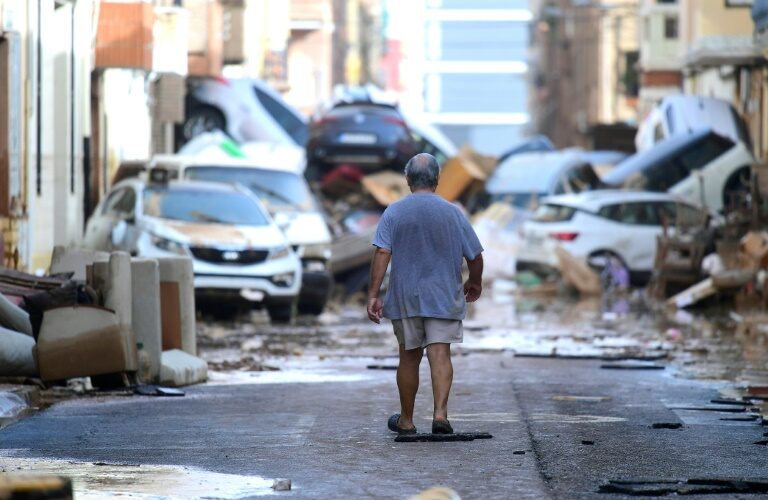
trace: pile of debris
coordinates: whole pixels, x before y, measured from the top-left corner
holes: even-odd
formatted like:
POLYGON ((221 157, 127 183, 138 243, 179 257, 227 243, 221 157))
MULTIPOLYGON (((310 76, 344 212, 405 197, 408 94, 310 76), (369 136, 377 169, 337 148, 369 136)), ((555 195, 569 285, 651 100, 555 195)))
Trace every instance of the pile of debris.
MULTIPOLYGON (((411 193, 404 174, 396 171, 386 170, 366 175, 361 168, 355 165, 342 164, 333 169, 317 184, 313 186, 330 218, 330 222, 334 235, 331 265, 337 282, 343 283, 348 294, 361 289, 367 282, 368 267, 371 257, 371 243, 380 217, 386 207, 411 193)), ((497 161, 495 157, 481 155, 466 145, 443 165, 436 193, 462 207, 473 207, 486 181, 496 167, 497 161)))
POLYGON ((47 384, 88 376, 97 387, 131 386, 140 383, 179 386, 205 381, 207 377, 207 364, 196 357, 195 314, 192 262, 188 257, 150 259, 137 259, 124 252, 110 253, 55 247, 49 276, 40 277, 7 269, 0 269, 0 377, 37 377, 47 384))
POLYGON ((733 296, 737 311, 751 311, 764 310, 768 304, 768 231, 750 231, 739 240, 737 245, 728 244, 725 239, 717 245, 717 253, 711 254, 701 259, 703 269, 709 276, 667 300, 668 305, 678 308, 685 308, 691 306, 717 294, 721 296, 733 296))

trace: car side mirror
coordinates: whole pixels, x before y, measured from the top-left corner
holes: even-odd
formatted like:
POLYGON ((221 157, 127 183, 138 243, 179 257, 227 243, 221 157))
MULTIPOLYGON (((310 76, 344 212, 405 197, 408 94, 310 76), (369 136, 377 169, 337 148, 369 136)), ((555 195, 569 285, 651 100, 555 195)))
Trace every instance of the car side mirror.
POLYGON ((110 236, 111 242, 114 247, 120 246, 123 242, 126 236, 128 223, 124 220, 120 220, 112 229, 110 236))

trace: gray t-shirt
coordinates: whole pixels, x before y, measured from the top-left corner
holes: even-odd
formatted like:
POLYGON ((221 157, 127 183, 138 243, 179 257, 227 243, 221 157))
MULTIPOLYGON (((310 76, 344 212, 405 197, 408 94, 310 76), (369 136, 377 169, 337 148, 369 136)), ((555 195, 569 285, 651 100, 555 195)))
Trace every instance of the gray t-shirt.
POLYGON ((473 260, 484 250, 465 216, 459 209, 438 195, 430 193, 416 193, 388 206, 379 222, 373 245, 392 252, 391 268, 388 291, 384 301, 383 315, 390 319, 421 317, 460 320, 464 319, 466 310, 461 271, 463 258, 473 260))

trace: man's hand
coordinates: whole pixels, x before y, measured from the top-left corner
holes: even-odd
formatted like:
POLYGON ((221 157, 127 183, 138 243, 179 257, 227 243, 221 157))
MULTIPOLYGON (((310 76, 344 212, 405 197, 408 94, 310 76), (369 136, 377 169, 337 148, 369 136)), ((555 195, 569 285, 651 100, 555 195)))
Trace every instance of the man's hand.
POLYGON ((464 285, 464 292, 465 298, 467 302, 475 302, 480 296, 482 292, 482 284, 478 283, 468 280, 464 285))
POLYGON ((367 308, 368 318, 375 323, 379 324, 382 317, 383 311, 383 304, 380 298, 369 298, 367 308))

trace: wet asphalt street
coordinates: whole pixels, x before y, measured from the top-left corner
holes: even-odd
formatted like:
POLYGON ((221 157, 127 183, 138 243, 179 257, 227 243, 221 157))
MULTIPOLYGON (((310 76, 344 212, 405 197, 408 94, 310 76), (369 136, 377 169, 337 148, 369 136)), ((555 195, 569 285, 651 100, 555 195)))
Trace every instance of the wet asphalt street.
MULTIPOLYGON (((274 478, 290 478, 294 490, 274 495, 308 498, 406 498, 434 485, 450 486, 464 498, 623 498, 623 493, 598 493, 613 481, 616 488, 642 490, 650 494, 720 491, 724 498, 753 497, 768 476, 768 452, 759 419, 753 419, 749 406, 714 404, 711 400, 729 396, 733 381, 687 379, 692 354, 655 331, 658 322, 645 314, 619 318, 599 314, 591 303, 533 306, 499 295, 478 304, 467 324, 464 346, 456 351, 454 389, 449 409, 456 431, 488 431, 494 439, 452 443, 395 443, 385 419, 398 408, 393 372, 395 345, 387 326, 375 327, 361 320, 361 311, 351 306, 319 319, 321 324, 275 328, 267 325, 224 323, 201 325, 200 348, 215 370, 208 384, 188 388, 184 398, 91 396, 67 400, 0 432, 0 468, 54 471, 74 477, 81 498, 99 498, 108 493, 140 498, 162 495, 238 498, 274 493, 270 487, 274 478), (664 358, 653 362, 664 369, 609 369, 614 363, 597 358, 630 354, 664 358), (754 483, 723 481, 735 478, 752 478, 754 483), (707 481, 675 484, 690 479, 707 481), (541 357, 554 352, 562 357, 541 357)), ((431 398, 425 358, 415 424, 423 430, 430 429, 431 398)))

